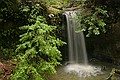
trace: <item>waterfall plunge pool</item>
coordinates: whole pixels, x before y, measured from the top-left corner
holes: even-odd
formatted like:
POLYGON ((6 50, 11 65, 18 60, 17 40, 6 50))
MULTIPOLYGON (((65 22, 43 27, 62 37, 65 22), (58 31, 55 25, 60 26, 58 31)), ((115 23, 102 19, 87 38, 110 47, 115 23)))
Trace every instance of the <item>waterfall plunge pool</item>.
POLYGON ((108 63, 98 61, 95 61, 91 62, 91 64, 85 67, 84 65, 79 65, 81 64, 77 65, 79 64, 72 65, 74 64, 67 64, 66 66, 66 64, 62 66, 57 67, 57 74, 51 76, 49 80, 106 80, 106 78, 108 78, 110 73, 112 69, 113 68, 120 69, 120 66, 118 66, 108 63), (79 71, 84 71, 80 73, 79 71))
POLYGON ((69 74, 75 74, 79 76, 79 77, 83 77, 96 76, 98 74, 102 74, 102 71, 100 67, 96 67, 88 65, 76 64, 70 64, 64 67, 64 71, 69 74))

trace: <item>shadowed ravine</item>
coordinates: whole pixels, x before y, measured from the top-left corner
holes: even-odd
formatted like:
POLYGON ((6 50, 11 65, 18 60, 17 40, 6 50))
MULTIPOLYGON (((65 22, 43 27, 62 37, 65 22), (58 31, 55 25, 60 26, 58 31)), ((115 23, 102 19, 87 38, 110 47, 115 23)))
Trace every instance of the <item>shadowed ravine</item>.
MULTIPOLYGON (((76 19, 75 19, 77 11, 68 11, 64 12, 64 13, 66 20, 67 25, 66 28, 67 26, 68 40, 68 52, 69 56, 68 57, 68 61, 66 61, 63 65, 56 68, 57 70, 57 74, 56 74, 52 76, 51 76, 49 80, 106 80, 106 79, 109 75, 113 67, 116 68, 114 67, 118 68, 119 67, 112 64, 101 62, 100 61, 96 59, 92 59, 89 61, 88 61, 86 48, 85 43, 84 35, 83 32, 76 32, 77 28, 80 28, 80 22, 76 19)), ((65 28, 65 25, 64 26, 65 28)))

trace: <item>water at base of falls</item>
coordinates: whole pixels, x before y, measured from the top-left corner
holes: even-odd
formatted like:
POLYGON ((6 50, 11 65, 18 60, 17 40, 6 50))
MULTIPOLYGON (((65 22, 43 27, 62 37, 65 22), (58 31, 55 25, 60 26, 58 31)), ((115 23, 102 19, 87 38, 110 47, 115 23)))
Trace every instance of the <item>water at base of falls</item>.
POLYGON ((82 64, 68 63, 63 64, 62 66, 59 66, 55 69, 57 69, 57 73, 56 74, 51 76, 48 80, 105 80, 109 77, 110 71, 111 73, 112 68, 120 69, 120 66, 117 66, 107 62, 108 63, 102 62, 100 61, 96 59, 96 60, 89 63, 89 65, 87 65, 87 67, 82 64), (87 76, 80 75, 84 73, 83 72, 87 72, 84 74, 87 76))
POLYGON ((88 65, 76 64, 69 64, 65 66, 64 69, 64 70, 66 73, 78 75, 80 77, 86 77, 95 76, 99 74, 102 74, 101 68, 100 67, 96 67, 88 65))

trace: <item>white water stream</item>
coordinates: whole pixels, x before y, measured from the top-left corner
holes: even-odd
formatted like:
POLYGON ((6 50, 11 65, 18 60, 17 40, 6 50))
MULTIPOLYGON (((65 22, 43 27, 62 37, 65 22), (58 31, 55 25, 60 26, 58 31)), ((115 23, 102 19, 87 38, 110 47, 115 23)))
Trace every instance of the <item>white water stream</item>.
POLYGON ((88 63, 87 55, 85 43, 84 36, 83 32, 78 32, 76 33, 77 28, 81 27, 80 26, 80 22, 79 21, 75 19, 76 13, 78 11, 68 11, 64 13, 66 17, 67 25, 68 38, 68 42, 69 56, 69 61, 72 62, 78 63, 82 63, 87 65, 88 63))
POLYGON ((97 75, 97 74, 101 73, 101 68, 94 67, 89 65, 88 62, 86 47, 85 42, 84 36, 83 32, 76 32, 76 31, 81 25, 80 26, 80 21, 79 21, 76 19, 75 19, 77 11, 65 11, 64 14, 66 18, 67 25, 68 39, 68 47, 69 51, 68 49, 69 55, 69 62, 68 60, 69 65, 66 65, 64 69, 65 71, 65 72, 69 73, 73 73, 77 74, 81 77, 87 77, 92 75, 93 76, 97 75))

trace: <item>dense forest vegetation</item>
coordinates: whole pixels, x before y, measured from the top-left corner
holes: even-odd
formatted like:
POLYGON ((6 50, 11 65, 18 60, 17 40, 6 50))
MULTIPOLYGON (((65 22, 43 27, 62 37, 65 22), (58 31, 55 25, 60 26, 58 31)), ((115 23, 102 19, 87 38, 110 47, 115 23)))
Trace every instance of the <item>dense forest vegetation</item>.
POLYGON ((81 12, 78 14, 78 18, 81 22, 82 26, 83 27, 77 30, 80 31, 85 31, 86 36, 96 38, 95 34, 96 35, 101 35, 109 33, 112 28, 114 28, 115 24, 119 23, 120 19, 120 1, 118 0, 13 0, 0 0, 0 56, 0 65, 2 66, 0 70, 4 70, 5 71, 0 71, 1 75, 0 74, 0 79, 10 80, 45 80, 50 76, 48 75, 56 73, 55 67, 61 64, 60 61, 62 60, 62 56, 61 52, 59 48, 63 48, 59 46, 61 46, 66 44, 67 43, 63 41, 61 29, 62 21, 62 13, 69 8, 69 10, 77 9, 81 8, 81 12))

